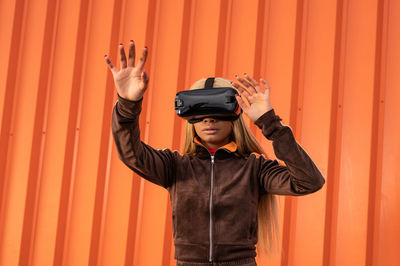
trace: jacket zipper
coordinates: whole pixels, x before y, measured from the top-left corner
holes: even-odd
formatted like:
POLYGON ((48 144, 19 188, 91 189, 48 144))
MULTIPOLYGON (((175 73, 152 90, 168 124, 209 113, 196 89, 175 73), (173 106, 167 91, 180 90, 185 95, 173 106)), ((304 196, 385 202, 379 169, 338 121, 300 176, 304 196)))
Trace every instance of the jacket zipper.
POLYGON ((209 257, 209 261, 212 262, 212 252, 213 240, 212 233, 213 235, 212 220, 212 212, 213 194, 213 190, 214 172, 214 156, 211 156, 211 177, 210 192, 210 196, 209 211, 210 215, 209 226, 209 232, 210 246, 209 257))

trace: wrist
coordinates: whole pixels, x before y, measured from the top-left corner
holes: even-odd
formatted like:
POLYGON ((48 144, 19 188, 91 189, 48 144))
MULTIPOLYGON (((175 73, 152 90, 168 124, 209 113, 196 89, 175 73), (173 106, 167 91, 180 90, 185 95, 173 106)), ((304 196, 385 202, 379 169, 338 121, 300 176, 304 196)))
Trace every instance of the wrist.
POLYGON ((271 108, 267 108, 260 110, 255 114, 251 117, 249 117, 254 123, 261 117, 265 114, 274 109, 270 107, 271 108))
POLYGON ((123 96, 118 93, 117 92, 118 100, 121 101, 128 103, 130 102, 131 103, 136 103, 142 101, 143 97, 142 95, 139 99, 134 98, 130 97, 132 98, 128 98, 123 96))
POLYGON ((122 93, 118 91, 117 90, 118 97, 128 101, 136 102, 141 100, 143 98, 143 94, 131 95, 122 93))

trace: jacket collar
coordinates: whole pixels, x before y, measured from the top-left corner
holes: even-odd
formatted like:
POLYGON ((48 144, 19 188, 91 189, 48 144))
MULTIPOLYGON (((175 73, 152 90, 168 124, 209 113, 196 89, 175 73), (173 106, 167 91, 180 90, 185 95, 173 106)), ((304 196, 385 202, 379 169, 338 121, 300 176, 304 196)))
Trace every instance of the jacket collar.
MULTIPOLYGON (((198 153, 199 155, 204 153, 209 158, 210 155, 207 149, 201 142, 199 138, 200 137, 195 137, 193 141, 196 145, 198 148, 198 153)), ((224 150, 230 153, 234 154, 237 150, 237 144, 233 141, 232 141, 227 144, 217 149, 217 151, 220 150, 224 150)))

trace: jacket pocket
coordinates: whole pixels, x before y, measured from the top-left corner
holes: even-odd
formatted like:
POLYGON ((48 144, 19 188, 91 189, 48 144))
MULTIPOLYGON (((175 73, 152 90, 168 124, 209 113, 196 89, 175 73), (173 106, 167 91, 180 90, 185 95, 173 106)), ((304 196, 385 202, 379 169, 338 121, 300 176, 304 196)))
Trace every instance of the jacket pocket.
POLYGON ((175 200, 175 208, 174 213, 175 224, 174 224, 176 232, 175 233, 175 238, 188 243, 197 243, 206 244, 209 240, 208 234, 209 232, 209 217, 208 194, 204 193, 180 193, 175 200))

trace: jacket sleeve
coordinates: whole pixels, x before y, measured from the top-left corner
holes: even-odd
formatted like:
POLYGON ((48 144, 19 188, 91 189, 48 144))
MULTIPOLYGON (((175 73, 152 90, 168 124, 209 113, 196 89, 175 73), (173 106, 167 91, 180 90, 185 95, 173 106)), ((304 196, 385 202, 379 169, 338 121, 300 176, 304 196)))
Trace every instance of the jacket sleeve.
POLYGON ((147 180, 163 187, 166 188, 170 186, 172 182, 175 158, 176 154, 167 149, 163 150, 156 150, 144 143, 140 140, 139 117, 141 110, 142 100, 136 102, 127 100, 118 96, 118 100, 115 104, 112 115, 112 132, 119 156, 123 163, 135 172, 147 180))
POLYGON ((261 129, 264 136, 268 139, 273 141, 274 152, 277 158, 285 162, 286 166, 279 165, 277 161, 268 160, 261 156, 260 177, 261 186, 264 188, 265 192, 284 195, 302 195, 311 193, 320 189, 324 185, 325 180, 321 173, 307 153, 303 149, 296 141, 290 127, 282 125, 279 117, 275 115, 274 110, 271 110, 260 117, 255 123, 261 129))

